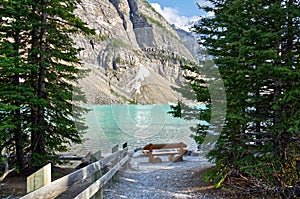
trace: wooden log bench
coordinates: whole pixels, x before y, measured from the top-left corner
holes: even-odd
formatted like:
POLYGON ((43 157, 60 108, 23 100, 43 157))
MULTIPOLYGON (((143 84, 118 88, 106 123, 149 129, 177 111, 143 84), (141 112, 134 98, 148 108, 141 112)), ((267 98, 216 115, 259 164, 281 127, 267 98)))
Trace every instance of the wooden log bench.
POLYGON ((161 163, 162 161, 163 160, 157 156, 168 156, 169 161, 177 162, 179 161, 183 161, 183 156, 187 151, 186 149, 187 145, 182 142, 179 143, 175 143, 157 144, 153 144, 151 143, 147 145, 143 148, 143 155, 147 157, 149 157, 149 162, 154 163, 161 163))

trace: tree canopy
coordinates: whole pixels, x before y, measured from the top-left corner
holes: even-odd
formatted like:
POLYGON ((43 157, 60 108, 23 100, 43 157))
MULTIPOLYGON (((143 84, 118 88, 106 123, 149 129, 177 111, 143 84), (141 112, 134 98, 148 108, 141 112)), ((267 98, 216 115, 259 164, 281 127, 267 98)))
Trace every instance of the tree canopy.
MULTIPOLYGON (((207 12, 212 12, 213 16, 203 17, 198 24, 194 27, 194 31, 199 34, 199 44, 203 47, 214 62, 210 67, 217 67, 222 78, 226 92, 227 105, 225 122, 214 149, 206 156, 216 164, 216 168, 210 172, 209 178, 217 181, 217 186, 221 185, 225 178, 232 174, 259 178, 272 185, 288 189, 298 182, 300 169, 296 162, 299 156, 300 142, 300 73, 299 56, 300 4, 298 0, 271 1, 259 0, 241 0, 219 1, 210 0, 211 6, 200 7, 207 12)), ((202 85, 198 83, 193 85, 194 91, 199 95, 198 100, 206 103, 209 110, 200 112, 200 118, 210 122, 211 118, 207 116, 203 118, 203 114, 212 114, 210 97, 207 95, 207 91, 203 92, 202 85)), ((204 137, 211 134, 206 126, 200 124, 197 130, 197 139, 200 143, 204 142, 204 137)), ((190 82, 195 83, 195 76, 189 76, 190 82)), ((186 66, 185 70, 202 72, 186 66)), ((200 69, 204 65, 200 62, 200 69)))
POLYGON ((80 61, 77 55, 81 49, 76 46, 71 35, 81 32, 87 34, 95 33, 83 21, 74 14, 77 4, 81 1, 73 0, 54 1, 42 0, 8 0, 1 1, 0 8, 0 104, 0 150, 5 150, 16 157, 17 165, 21 170, 27 166, 40 166, 53 157, 55 153, 67 150, 67 146, 70 142, 81 143, 81 137, 80 128, 84 129, 81 116, 84 110, 76 105, 76 100, 82 100, 80 90, 76 85, 76 81, 84 72, 80 67, 80 61))

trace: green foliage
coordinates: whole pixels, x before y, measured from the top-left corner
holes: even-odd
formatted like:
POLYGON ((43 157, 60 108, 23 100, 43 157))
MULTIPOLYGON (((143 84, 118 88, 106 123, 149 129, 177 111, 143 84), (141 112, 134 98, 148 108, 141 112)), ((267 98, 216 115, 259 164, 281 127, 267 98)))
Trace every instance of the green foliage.
POLYGON ((50 159, 55 153, 67 150, 67 145, 72 142, 81 143, 81 133, 85 128, 82 122, 82 115, 86 110, 77 106, 77 100, 83 100, 82 93, 74 84, 84 71, 79 69, 80 61, 77 56, 80 49, 76 48, 70 35, 75 33, 82 32, 86 34, 95 33, 73 13, 78 2, 73 0, 55 1, 5 1, 1 3, 0 12, 1 25, 0 32, 0 81, 1 85, 0 92, 0 131, 1 147, 11 153, 16 154, 18 166, 21 170, 26 166, 35 166, 42 165, 50 159), (29 161, 25 161, 24 156, 27 156, 29 161))
POLYGON ((210 1, 214 7, 202 7, 206 11, 214 11, 216 17, 210 18, 204 18, 194 29, 201 37, 200 43, 206 47, 208 53, 213 56, 223 79, 226 90, 227 100, 227 116, 224 128, 215 149, 209 153, 208 157, 216 163, 216 168, 210 178, 215 179, 219 186, 228 172, 235 171, 251 176, 255 176, 274 184, 291 185, 297 181, 298 175, 295 160, 296 155, 299 154, 299 107, 300 103, 299 80, 299 46, 297 46, 299 21, 299 5, 294 1, 248 1, 235 0, 222 2, 210 1))
POLYGON ((208 122, 210 126, 200 125, 194 129, 197 133, 196 140, 203 145, 210 134, 207 130, 211 126, 209 114, 219 114, 217 109, 213 110, 212 92, 210 88, 211 84, 210 65, 217 67, 221 75, 226 91, 227 108, 225 122, 220 136, 215 148, 208 153, 209 160, 215 163, 216 167, 207 174, 206 179, 216 182, 216 187, 220 187, 226 178, 233 173, 249 177, 253 176, 261 179, 270 184, 282 187, 292 186, 296 184, 299 178, 299 167, 296 163, 296 158, 300 151, 299 113, 300 107, 300 90, 299 79, 300 75, 299 60, 299 24, 300 15, 299 2, 291 0, 283 1, 265 1, 259 0, 251 1, 234 0, 230 1, 210 1, 213 6, 201 7, 208 12, 214 12, 215 16, 203 18, 198 25, 194 26, 194 31, 200 35, 199 43, 204 46, 206 51, 213 60, 215 65, 206 57, 200 65, 206 68, 205 83, 198 77, 204 74, 198 68, 186 65, 182 68, 188 72, 186 78, 196 95, 198 100, 208 105, 208 109, 199 113, 201 119, 208 122))
POLYGON ((165 26, 164 28, 163 24, 160 23, 160 22, 149 16, 143 15, 145 17, 152 23, 163 29, 165 29, 165 26))
POLYGON ((115 39, 111 41, 110 40, 110 44, 112 48, 130 48, 129 44, 125 43, 124 40, 120 39, 115 39))
POLYGON ((152 12, 157 14, 160 19, 165 20, 165 18, 152 7, 147 0, 143 0, 143 1, 146 5, 152 12))

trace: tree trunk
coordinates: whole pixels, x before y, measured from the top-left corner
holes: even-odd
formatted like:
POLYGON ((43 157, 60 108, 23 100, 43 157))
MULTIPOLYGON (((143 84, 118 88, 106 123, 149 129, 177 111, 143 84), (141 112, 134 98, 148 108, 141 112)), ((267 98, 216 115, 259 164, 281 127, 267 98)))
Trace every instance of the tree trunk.
MULTIPOLYGON (((36 154, 44 156, 46 151, 44 147, 44 134, 43 136, 45 126, 44 122, 45 118, 44 113, 44 105, 41 104, 41 102, 45 97, 45 68, 44 59, 46 59, 44 54, 45 50, 46 36, 46 29, 45 25, 46 21, 46 14, 44 10, 40 11, 36 6, 33 9, 34 13, 38 13, 42 12, 42 17, 41 21, 43 25, 40 27, 35 27, 32 32, 32 38, 31 45, 32 43, 31 49, 32 47, 31 57, 32 61, 37 69, 32 71, 31 76, 32 86, 35 90, 35 95, 39 102, 33 105, 31 112, 32 124, 33 128, 31 134, 31 152, 33 157, 35 153, 36 154)), ((44 4, 43 10, 46 6, 44 4)))
MULTIPOLYGON (((17 126, 13 131, 15 145, 16 151, 17 164, 20 170, 23 170, 25 165, 24 164, 24 150, 23 152, 24 140, 21 138, 23 137, 21 119, 21 111, 19 108, 15 110, 14 110, 13 114, 16 119, 16 126, 17 126)), ((15 54, 16 57, 20 57, 19 53, 20 41, 20 31, 16 31, 16 32, 13 37, 14 37, 15 42, 14 46, 15 54)), ((15 87, 19 87, 20 85, 20 75, 17 73, 15 73, 13 81, 15 81, 13 83, 15 87)), ((17 107, 20 107, 20 102, 16 101, 14 103, 17 107)))
MULTIPOLYGON (((45 11, 46 6, 44 0, 43 2, 42 18, 42 22, 43 26, 41 28, 39 42, 40 40, 40 48, 42 53, 40 55, 39 65, 38 84, 38 90, 37 94, 39 99, 45 99, 45 79, 46 67, 44 63, 47 58, 44 53, 46 52, 46 25, 47 21, 46 16, 47 18, 47 14, 45 11)), ((37 152, 39 154, 45 154, 45 150, 44 146, 45 139, 43 134, 45 131, 44 132, 45 125, 44 123, 45 119, 44 106, 38 106, 37 114, 38 118, 37 116, 38 121, 37 122, 38 126, 40 126, 40 130, 38 139, 37 152)))

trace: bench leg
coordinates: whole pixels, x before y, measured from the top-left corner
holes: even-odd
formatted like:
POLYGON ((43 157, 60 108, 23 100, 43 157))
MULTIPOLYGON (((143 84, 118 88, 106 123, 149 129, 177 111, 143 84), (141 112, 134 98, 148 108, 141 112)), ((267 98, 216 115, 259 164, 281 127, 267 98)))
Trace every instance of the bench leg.
POLYGON ((168 160, 173 162, 174 160, 174 155, 169 155, 168 158, 168 160))
POLYGON ((160 157, 154 156, 153 155, 153 159, 152 163, 162 163, 162 159, 160 157))
POLYGON ((153 162, 153 159, 154 157, 151 153, 149 156, 149 160, 148 158, 149 162, 153 162))
POLYGON ((174 162, 179 162, 183 161, 183 156, 178 154, 179 155, 175 155, 173 159, 174 162))

